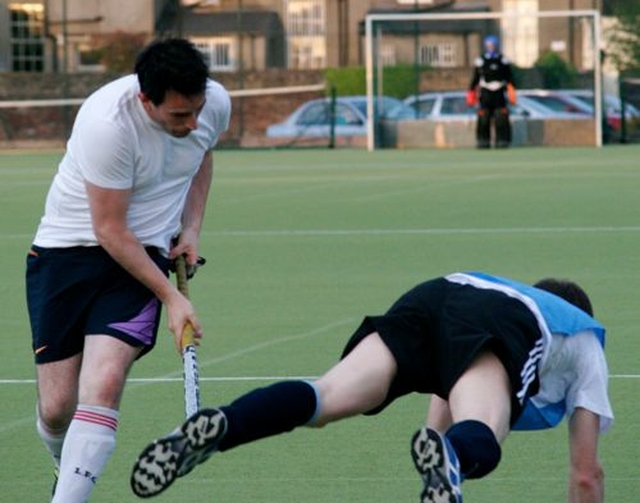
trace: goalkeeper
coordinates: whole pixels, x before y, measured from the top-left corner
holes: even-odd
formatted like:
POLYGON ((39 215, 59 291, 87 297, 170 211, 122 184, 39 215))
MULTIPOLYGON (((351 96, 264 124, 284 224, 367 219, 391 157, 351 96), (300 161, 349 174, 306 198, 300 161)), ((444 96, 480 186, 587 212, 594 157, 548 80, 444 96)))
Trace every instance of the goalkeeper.
POLYGON ((499 42, 496 36, 487 36, 484 41, 485 51, 482 56, 476 59, 474 71, 467 95, 467 103, 471 106, 479 105, 476 128, 476 139, 478 148, 491 148, 491 130, 493 125, 495 129, 495 147, 504 149, 510 145, 512 137, 508 103, 516 104, 515 90, 510 62, 499 50, 499 42))
POLYGON ((486 476, 501 460, 501 444, 511 429, 535 429, 555 427, 565 415, 569 418, 570 468, 569 503, 603 503, 604 477, 597 453, 599 433, 609 428, 613 419, 607 392, 608 371, 604 353, 604 328, 593 318, 590 300, 582 289, 571 281, 547 279, 532 286, 480 273, 457 273, 422 283, 403 295, 383 316, 367 316, 346 345, 341 361, 316 381, 285 381, 252 391, 219 409, 203 409, 187 420, 181 428, 148 446, 141 454, 133 470, 131 481, 134 492, 143 498, 157 494, 216 451, 221 451, 305 425, 317 427, 358 414, 376 415, 397 398, 412 392, 433 394, 427 425, 417 430, 410 443, 414 464, 425 483, 420 502, 462 502, 461 481, 486 476))

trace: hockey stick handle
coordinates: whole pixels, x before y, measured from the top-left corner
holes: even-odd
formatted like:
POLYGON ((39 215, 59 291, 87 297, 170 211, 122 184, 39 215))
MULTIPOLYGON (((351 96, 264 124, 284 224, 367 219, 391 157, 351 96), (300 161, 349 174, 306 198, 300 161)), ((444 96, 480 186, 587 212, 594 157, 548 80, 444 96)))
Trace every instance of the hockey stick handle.
MULTIPOLYGON (((181 255, 175 258, 176 280, 178 290, 189 300, 189 289, 186 268, 186 261, 184 256, 181 255)), ((194 345, 194 331, 193 326, 188 322, 184 327, 181 336, 181 347, 183 350, 190 345, 194 345)))
MULTIPOLYGON (((184 327, 181 336, 181 343, 183 363, 184 396, 185 402, 185 414, 187 418, 196 413, 200 409, 199 386, 199 374, 193 326, 188 322, 184 327)), ((186 270, 186 262, 184 256, 180 256, 175 259, 176 277, 178 290, 187 298, 189 298, 188 280, 186 270)))

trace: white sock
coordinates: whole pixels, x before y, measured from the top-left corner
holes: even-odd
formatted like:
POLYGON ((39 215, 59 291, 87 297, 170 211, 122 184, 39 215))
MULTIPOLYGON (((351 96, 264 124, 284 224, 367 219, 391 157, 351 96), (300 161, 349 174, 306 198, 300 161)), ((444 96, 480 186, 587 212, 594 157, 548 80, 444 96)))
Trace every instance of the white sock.
POLYGON ((66 430, 60 433, 51 433, 43 424, 38 413, 37 417, 36 426, 38 434, 46 448, 52 456, 56 467, 60 468, 60 460, 64 441, 66 434, 66 430))
POLYGON ((62 451, 59 477, 52 503, 82 503, 86 502, 115 447, 115 438, 118 422, 118 411, 103 407, 79 405, 67 432, 62 451))

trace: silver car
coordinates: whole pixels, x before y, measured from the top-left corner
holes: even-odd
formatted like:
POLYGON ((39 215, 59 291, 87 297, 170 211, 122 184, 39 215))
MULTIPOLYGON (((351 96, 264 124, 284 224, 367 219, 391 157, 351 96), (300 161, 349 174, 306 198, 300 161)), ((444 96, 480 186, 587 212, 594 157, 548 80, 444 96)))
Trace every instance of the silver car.
MULTIPOLYGON (((405 104, 417 110, 419 118, 437 120, 465 120, 475 119, 478 108, 467 104, 465 90, 453 91, 431 92, 409 97, 404 100, 405 104)), ((550 118, 563 119, 567 118, 574 119, 577 115, 565 112, 556 111, 517 93, 517 104, 509 105, 511 117, 515 119, 522 118, 532 118, 537 119, 550 118)))
MULTIPOLYGON (((330 137, 332 127, 331 98, 319 98, 305 103, 293 112, 285 121, 268 126, 266 132, 267 137, 330 137)), ((337 137, 344 136, 367 136, 367 96, 345 96, 336 98, 334 132, 337 137)), ((390 120, 402 120, 415 118, 414 110, 404 105, 402 101, 394 98, 385 96, 374 100, 378 118, 390 120)))

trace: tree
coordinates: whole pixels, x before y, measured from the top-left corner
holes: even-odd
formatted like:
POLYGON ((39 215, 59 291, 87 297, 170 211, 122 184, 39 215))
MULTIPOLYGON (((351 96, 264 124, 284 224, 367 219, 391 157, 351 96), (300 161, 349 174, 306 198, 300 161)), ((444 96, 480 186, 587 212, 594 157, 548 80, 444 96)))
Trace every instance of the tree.
POLYGON ((535 62, 535 67, 539 72, 542 78, 544 88, 549 89, 557 89, 573 87, 576 81, 577 72, 572 65, 555 52, 551 51, 547 51, 541 55, 539 59, 535 62))
POLYGON ((617 24, 607 32, 610 43, 610 48, 607 55, 620 71, 636 69, 640 69, 640 2, 621 1, 614 3, 612 9, 617 24))

